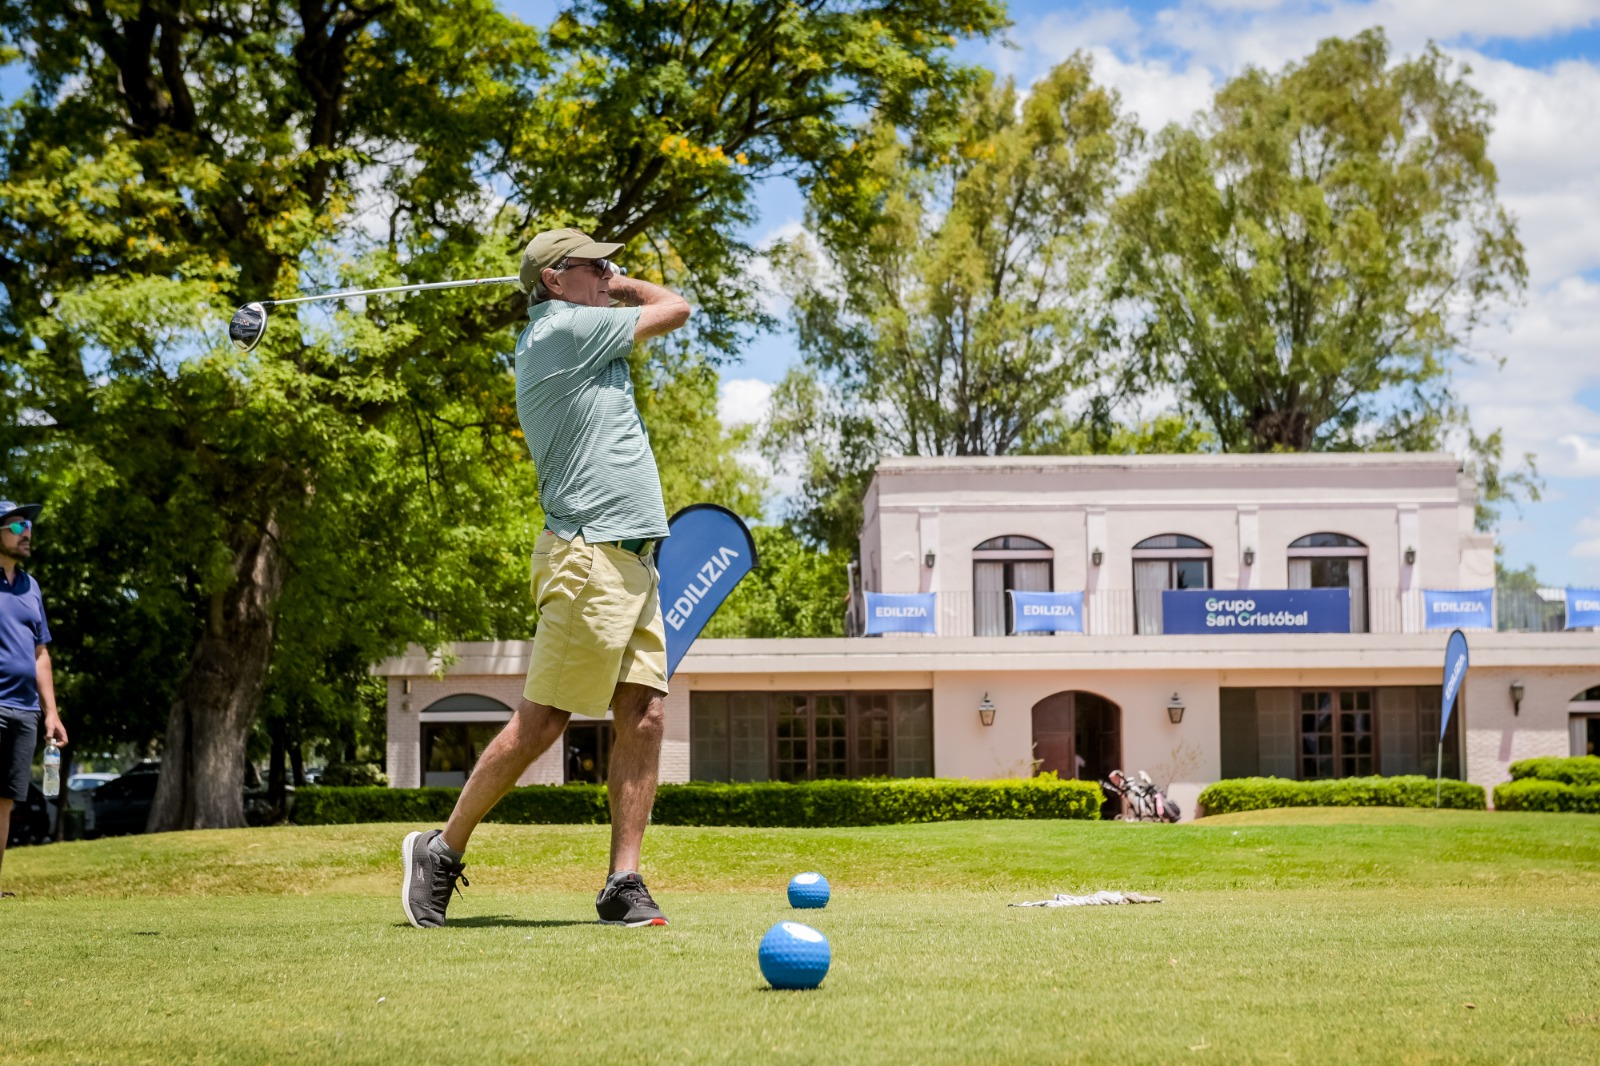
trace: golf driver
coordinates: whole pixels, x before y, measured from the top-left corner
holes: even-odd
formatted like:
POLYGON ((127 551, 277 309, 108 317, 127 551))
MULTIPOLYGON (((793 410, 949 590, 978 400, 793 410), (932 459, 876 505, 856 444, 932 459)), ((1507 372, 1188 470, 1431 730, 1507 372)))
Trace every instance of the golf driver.
POLYGON ((335 300, 364 296, 414 291, 447 289, 492 284, 516 284, 520 279, 515 276, 510 276, 366 289, 247 303, 235 312, 229 324, 229 338, 238 350, 245 352, 253 350, 264 336, 267 322, 267 311, 274 307, 296 303, 335 300))

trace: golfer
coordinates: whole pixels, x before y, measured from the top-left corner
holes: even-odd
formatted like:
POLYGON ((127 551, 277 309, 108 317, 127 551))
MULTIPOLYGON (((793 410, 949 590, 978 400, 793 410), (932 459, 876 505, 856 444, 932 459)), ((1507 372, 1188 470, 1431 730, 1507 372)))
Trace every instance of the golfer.
MULTIPOLYGON (((20 505, 0 499, 0 864, 9 838, 11 812, 15 803, 27 801, 32 763, 41 730, 58 745, 66 745, 67 736, 56 707, 51 664, 47 646, 51 640, 38 583, 19 566, 31 557, 32 529, 43 505, 20 505)), ((0 898, 14 893, 0 891, 0 898)))
POLYGON ((601 922, 633 927, 668 924, 637 871, 643 837, 656 793, 667 681, 664 630, 651 547, 669 533, 656 462, 636 407, 627 358, 636 342, 680 329, 691 315, 687 301, 666 288, 622 276, 609 260, 623 245, 596 241, 574 228, 538 233, 523 252, 519 279, 530 294, 529 321, 515 345, 517 415, 536 468, 546 523, 532 555, 532 591, 540 614, 523 697, 509 723, 480 755, 443 830, 410 833, 403 842, 403 905, 408 921, 419 927, 442 927, 452 892, 463 878, 463 856, 473 830, 533 761, 561 738, 572 713, 600 719, 610 708, 615 723, 608 775, 612 827, 609 874, 595 901, 601 922))

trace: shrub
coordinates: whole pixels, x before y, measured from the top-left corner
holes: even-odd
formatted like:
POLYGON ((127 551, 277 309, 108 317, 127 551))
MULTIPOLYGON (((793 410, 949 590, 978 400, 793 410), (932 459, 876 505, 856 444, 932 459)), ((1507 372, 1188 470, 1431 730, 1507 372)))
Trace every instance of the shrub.
POLYGON ((1600 785, 1600 756, 1581 756, 1567 758, 1543 757, 1520 760, 1511 764, 1509 770, 1513 780, 1545 780, 1580 786, 1600 785))
POLYGON ((319 779, 319 784, 332 787, 362 787, 383 786, 387 784, 387 776, 372 762, 332 762, 325 767, 319 779))
MULTIPOLYGON (((782 783, 710 783, 664 784, 659 787, 651 821, 657 824, 774 827, 820 827, 859 826, 972 819, 1097 819, 1103 796, 1097 784, 1045 775, 1028 780, 887 779, 782 783)), ((394 789, 384 788, 310 787, 297 791, 295 819, 299 825, 366 822, 442 822, 448 817, 460 790, 447 788, 394 789)), ((493 809, 487 821, 516 824, 596 824, 610 821, 604 785, 534 786, 514 789, 493 809)))
MULTIPOLYGON (((1497 810, 1584 813, 1600 813, 1600 784, 1571 784, 1561 781, 1530 776, 1499 785, 1494 788, 1494 803, 1497 810)), ((1553 762, 1578 760, 1547 760, 1553 762)), ((1524 760, 1530 762, 1546 760, 1524 760)))
MULTIPOLYGON (((1435 779, 1417 775, 1390 777, 1379 776, 1313 781, 1298 781, 1273 777, 1231 779, 1214 783, 1203 790, 1198 800, 1201 810, 1208 815, 1285 807, 1350 806, 1435 807, 1435 779)), ((1484 809, 1486 801, 1484 789, 1477 785, 1446 778, 1439 791, 1439 807, 1460 809, 1484 809)))

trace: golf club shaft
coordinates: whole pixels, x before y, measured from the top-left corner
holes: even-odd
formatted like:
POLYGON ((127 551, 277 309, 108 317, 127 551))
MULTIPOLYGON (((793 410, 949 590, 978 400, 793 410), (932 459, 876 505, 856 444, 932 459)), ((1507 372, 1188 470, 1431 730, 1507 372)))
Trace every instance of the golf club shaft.
POLYGON ((480 285, 516 283, 521 279, 514 276, 504 277, 492 277, 457 281, 430 283, 361 290, 355 290, 274 300, 259 301, 263 308, 271 308, 295 303, 334 300, 363 296, 402 292, 447 289, 480 285))

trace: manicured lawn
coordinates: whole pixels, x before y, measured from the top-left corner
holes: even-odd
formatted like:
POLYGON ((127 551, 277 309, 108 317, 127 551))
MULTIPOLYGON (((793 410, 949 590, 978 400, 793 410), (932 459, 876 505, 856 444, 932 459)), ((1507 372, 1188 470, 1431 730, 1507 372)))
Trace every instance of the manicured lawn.
POLYGON ((396 853, 405 826, 293 828, 135 838, 17 850, 6 856, 0 930, 11 979, 0 1013, 0 1062, 126 1062, 598 1062, 1202 1062, 1600 1062, 1600 818, 1458 812, 1302 810, 1240 814, 1180 827, 1021 821, 807 831, 655 827, 647 844, 647 877, 675 923, 668 930, 623 930, 593 925, 592 897, 605 861, 605 827, 484 827, 469 858, 472 882, 446 930, 414 931, 399 916, 396 853), (815 993, 765 991, 754 948, 771 923, 796 916, 824 930, 834 945, 834 970, 815 993), (1106 887, 1163 895, 1159 906, 1010 910, 1005 903, 1106 887), (782 897, 789 874, 819 868, 835 885, 829 909, 796 915, 782 897))

